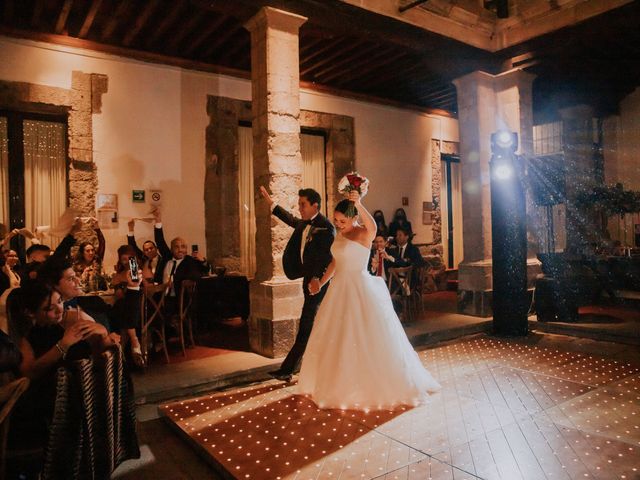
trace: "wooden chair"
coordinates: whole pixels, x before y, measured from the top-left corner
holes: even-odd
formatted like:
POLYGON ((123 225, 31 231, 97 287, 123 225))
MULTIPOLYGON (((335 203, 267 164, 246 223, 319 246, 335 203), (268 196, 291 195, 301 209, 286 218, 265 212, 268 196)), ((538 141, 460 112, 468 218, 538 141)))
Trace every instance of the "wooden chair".
POLYGON ((413 269, 413 266, 409 266, 405 267, 400 267, 390 268, 387 270, 388 278, 388 286, 391 296, 399 296, 402 300, 402 313, 404 322, 411 322, 413 318, 411 303, 411 297, 412 293, 411 288, 411 277, 413 269))
POLYGON ((0 387, 0 480, 6 479, 6 470, 7 446, 10 418, 13 408, 19 398, 27 389, 30 383, 28 378, 24 377, 12 381, 0 387))
POLYGON ((195 346, 193 330, 192 308, 196 290, 196 281, 192 280, 183 280, 181 284, 179 299, 178 318, 178 325, 181 345, 183 356, 186 356, 185 343, 185 326, 188 328, 189 338, 191 346, 195 346))
POLYGON ((148 364, 148 353, 149 335, 155 333, 161 341, 166 361, 166 363, 170 363, 166 340, 166 319, 164 311, 165 297, 171 283, 159 284, 161 285, 147 284, 143 286, 143 294, 141 298, 142 305, 141 306, 142 317, 141 330, 141 347, 145 363, 148 364))
POLYGON ((428 267, 424 265, 422 266, 416 267, 416 274, 412 276, 416 279, 415 284, 411 290, 411 299, 412 307, 416 315, 419 313, 424 313, 424 304, 423 299, 427 289, 428 267))

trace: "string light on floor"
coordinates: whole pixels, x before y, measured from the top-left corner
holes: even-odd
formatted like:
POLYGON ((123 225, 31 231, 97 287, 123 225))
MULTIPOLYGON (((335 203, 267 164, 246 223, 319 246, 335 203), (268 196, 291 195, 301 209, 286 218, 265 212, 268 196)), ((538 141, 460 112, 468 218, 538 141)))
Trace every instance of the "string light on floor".
MULTIPOLYGON (((637 453, 625 441, 640 444, 637 408, 639 379, 631 376, 640 372, 637 365, 581 352, 562 351, 552 348, 484 337, 420 351, 419 356, 444 387, 443 392, 431 398, 429 405, 385 410, 372 409, 368 413, 349 410, 319 410, 307 397, 296 397, 294 387, 254 386, 175 403, 162 408, 163 412, 238 478, 316 478, 321 470, 327 477, 337 478, 349 470, 363 479, 402 467, 399 458, 411 458, 410 465, 415 466, 422 460, 415 453, 455 449, 458 467, 473 468, 473 463, 464 459, 470 430, 476 435, 489 428, 509 428, 515 423, 533 421, 535 435, 557 447, 548 451, 569 474, 575 465, 584 466, 587 461, 595 472, 598 462, 621 478, 637 478, 637 453), (450 431, 453 412, 462 408, 465 414, 459 430, 450 431), (611 443, 602 442, 601 432, 606 432, 611 443), (558 421, 567 422, 560 430, 558 421), (618 449, 612 457, 611 447, 618 449)), ((553 471, 544 472, 550 478, 557 478, 553 471)), ((527 458, 515 462, 527 466, 527 458)))

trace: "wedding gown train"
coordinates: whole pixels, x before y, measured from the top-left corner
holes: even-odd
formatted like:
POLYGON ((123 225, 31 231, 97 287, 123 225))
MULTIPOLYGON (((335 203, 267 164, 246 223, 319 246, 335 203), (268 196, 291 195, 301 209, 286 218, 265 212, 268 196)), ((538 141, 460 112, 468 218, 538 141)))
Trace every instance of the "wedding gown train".
POLYGON ((335 273, 325 297, 318 310, 311 335, 303 358, 298 384, 298 393, 310 396, 319 407, 362 410, 388 408, 398 405, 416 405, 425 401, 427 394, 441 389, 439 384, 424 367, 410 343, 394 310, 388 290, 382 278, 371 276, 366 269, 369 258, 369 249, 338 234, 331 250, 336 262, 335 273))

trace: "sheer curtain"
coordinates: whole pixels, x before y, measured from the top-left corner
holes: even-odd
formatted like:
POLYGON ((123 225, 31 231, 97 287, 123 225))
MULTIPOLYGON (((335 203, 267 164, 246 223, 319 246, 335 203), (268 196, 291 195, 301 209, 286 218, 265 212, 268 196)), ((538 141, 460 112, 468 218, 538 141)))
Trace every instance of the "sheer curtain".
POLYGON ((9 186, 8 163, 8 144, 7 121, 6 117, 0 117, 0 222, 9 228, 9 186))
MULTIPOLYGON (((27 228, 33 229, 37 226, 46 225, 54 226, 66 208, 66 158, 65 129, 63 123, 25 120, 23 124, 24 136, 24 156, 25 170, 24 174, 25 190, 25 223, 27 228)), ((59 243, 60 239, 52 236, 47 243, 53 247, 59 243)))
POLYGON ((255 234, 256 230, 255 223, 254 185, 253 176, 253 147, 252 128, 239 126, 238 145, 239 167, 239 202, 240 232, 240 260, 242 272, 246 275, 251 278, 255 275, 256 264, 255 249, 255 234))
POLYGON ((451 162, 451 172, 452 206, 448 205, 447 189, 448 185, 446 162, 442 162, 441 205, 442 232, 443 256, 448 265, 449 251, 448 241, 449 239, 449 230, 448 213, 450 208, 452 209, 453 223, 453 264, 451 268, 458 268, 458 264, 463 260, 463 238, 462 215, 462 190, 461 171, 459 163, 451 162))
MULTIPOLYGON (((253 175, 253 140, 251 127, 240 126, 238 132, 239 182, 240 234, 240 262, 242 271, 250 278, 254 276, 256 267, 255 252, 255 206, 254 202, 255 194, 253 175)), ((314 189, 320 193, 322 200, 322 211, 326 212, 325 191, 325 144, 323 136, 315 135, 301 134, 301 154, 303 162, 302 186, 314 189)))
POLYGON ((305 188, 312 188, 318 192, 322 198, 321 207, 321 212, 326 215, 326 211, 325 164, 325 141, 324 136, 318 135, 303 134, 301 136, 301 154, 304 167, 303 166, 302 186, 305 188))

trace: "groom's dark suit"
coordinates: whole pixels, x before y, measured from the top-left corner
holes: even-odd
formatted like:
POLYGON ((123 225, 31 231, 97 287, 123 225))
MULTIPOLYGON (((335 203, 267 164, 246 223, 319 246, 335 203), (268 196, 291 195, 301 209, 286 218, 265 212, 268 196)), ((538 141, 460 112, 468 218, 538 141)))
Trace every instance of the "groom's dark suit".
POLYGON ((298 369, 310 335, 317 310, 326 292, 328 283, 315 295, 309 295, 308 285, 312 278, 321 278, 332 259, 330 248, 334 240, 335 230, 330 221, 319 212, 311 221, 301 220, 277 205, 273 211, 274 215, 295 229, 283 253, 283 265, 286 276, 290 279, 303 278, 304 303, 300 319, 298 333, 294 344, 280 368, 280 373, 287 375, 293 374, 298 369), (304 249, 302 249, 303 236, 308 226, 305 244, 304 249))

